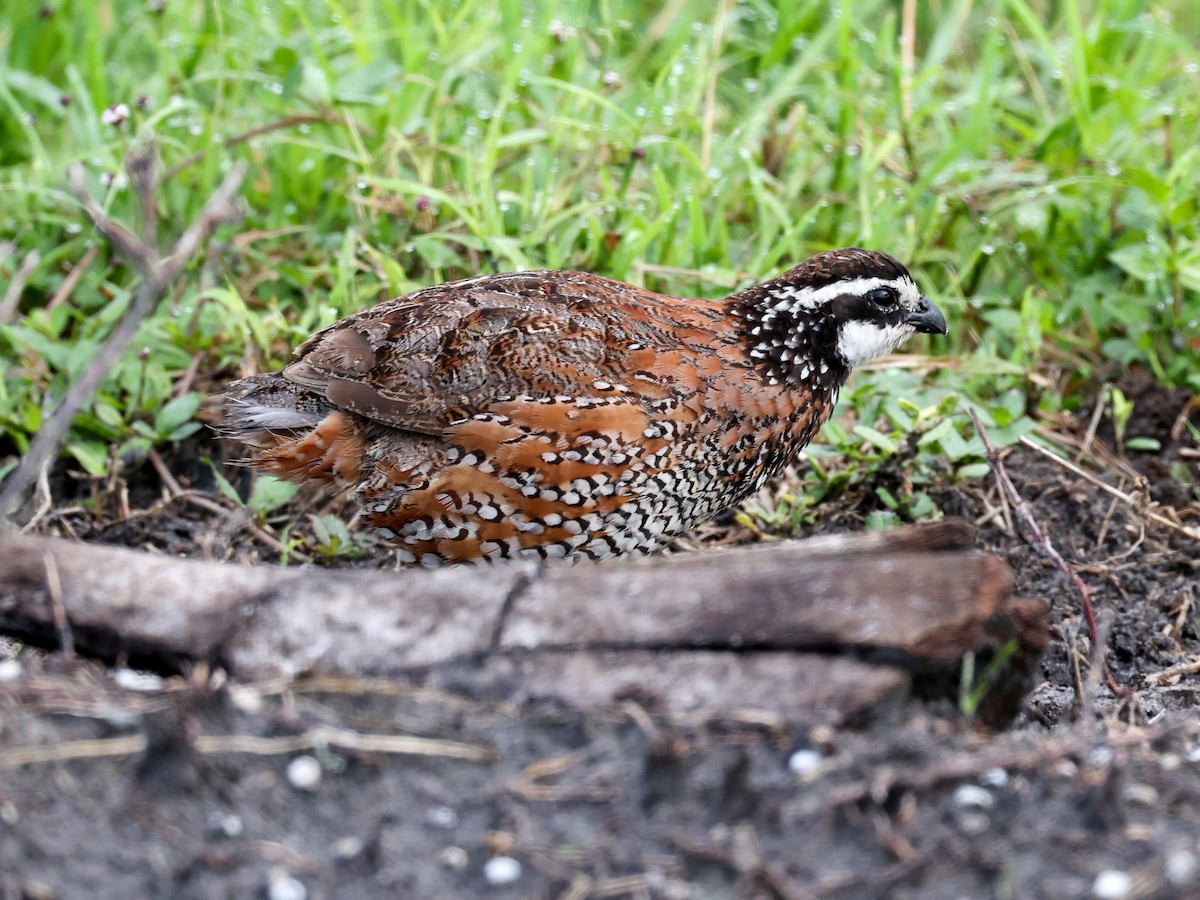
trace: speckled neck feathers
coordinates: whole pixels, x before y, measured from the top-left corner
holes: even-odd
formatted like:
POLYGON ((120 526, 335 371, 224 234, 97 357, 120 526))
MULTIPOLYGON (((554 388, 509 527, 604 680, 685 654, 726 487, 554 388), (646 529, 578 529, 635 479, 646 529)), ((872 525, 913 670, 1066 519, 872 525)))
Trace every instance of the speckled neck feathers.
POLYGON ((730 298, 731 313, 743 321, 748 356, 768 383, 803 386, 834 398, 849 374, 852 364, 838 348, 844 318, 838 314, 855 304, 844 302, 874 289, 915 285, 906 269, 892 257, 879 252, 850 248, 814 256, 774 279, 752 287, 730 298))

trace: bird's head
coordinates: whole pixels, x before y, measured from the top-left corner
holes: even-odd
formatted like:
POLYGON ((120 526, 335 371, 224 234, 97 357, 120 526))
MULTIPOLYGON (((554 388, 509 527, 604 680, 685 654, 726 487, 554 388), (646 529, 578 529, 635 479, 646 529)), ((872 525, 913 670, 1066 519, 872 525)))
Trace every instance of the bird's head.
POLYGON ((852 368, 887 354, 916 333, 947 334, 946 320, 938 307, 924 296, 905 267, 887 254, 855 248, 820 253, 772 280, 749 289, 733 298, 735 313, 743 320, 750 359, 771 383, 805 384, 837 389, 852 368))

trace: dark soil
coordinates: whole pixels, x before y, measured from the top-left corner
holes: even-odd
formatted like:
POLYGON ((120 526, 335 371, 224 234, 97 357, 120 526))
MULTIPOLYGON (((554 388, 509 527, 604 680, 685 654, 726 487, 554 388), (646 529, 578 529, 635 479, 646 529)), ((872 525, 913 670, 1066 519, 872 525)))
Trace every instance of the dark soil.
MULTIPOLYGON (((1004 734, 986 734, 949 704, 900 706, 883 718, 842 729, 775 723, 752 714, 715 720, 668 721, 628 699, 588 712, 541 700, 516 707, 477 694, 441 694, 404 684, 314 680, 292 684, 233 685, 203 670, 130 687, 130 674, 27 649, 0 674, 0 897, 668 897, 1200 897, 1200 665, 1200 636, 1197 542, 1146 517, 1153 508, 1198 526, 1196 446, 1179 420, 1190 397, 1133 377, 1120 385, 1135 407, 1124 436, 1158 439, 1160 451, 1122 454, 1106 415, 1089 438, 1090 408, 1052 427, 1083 448, 1083 469, 1138 500, 1131 505, 1023 446, 1006 453, 1003 463, 1033 516, 1084 583, 1098 614, 1114 694, 1101 670, 1090 672, 1091 644, 1076 586, 1026 539, 993 481, 939 487, 935 496, 943 512, 979 523, 979 544, 1009 560, 1019 594, 1048 600, 1057 632, 1021 718, 1004 734), (298 787, 278 743, 198 743, 195 735, 285 738, 323 726, 466 742, 491 751, 491 762, 317 746, 320 782, 298 787), (87 740, 125 736, 135 749, 103 757, 87 740), (511 884, 497 883, 502 857, 517 861, 511 884), (26 765, 15 752, 42 747, 26 765), (79 758, 54 757, 66 745, 79 758)), ((164 501, 152 467, 128 486, 130 514, 118 512, 120 491, 103 490, 92 509, 61 504, 39 523, 47 531, 172 553, 235 560, 277 560, 271 533, 212 493, 211 474, 193 458, 212 449, 201 442, 166 462, 186 493, 164 501)), ((332 565, 388 565, 387 550, 366 544, 358 560, 335 554, 332 565)), ((92 490, 67 474, 54 483, 55 498, 92 490)), ((862 510, 830 509, 830 521, 847 528, 862 510)), ((743 537, 730 527, 705 531, 708 542, 743 537)), ((302 518, 295 534, 311 537, 313 524, 302 518)))

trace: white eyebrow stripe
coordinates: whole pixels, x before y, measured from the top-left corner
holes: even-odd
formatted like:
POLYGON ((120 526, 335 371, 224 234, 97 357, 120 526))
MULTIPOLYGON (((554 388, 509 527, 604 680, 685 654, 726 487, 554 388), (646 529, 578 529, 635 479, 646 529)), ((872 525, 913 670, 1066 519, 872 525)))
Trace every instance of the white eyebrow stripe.
POLYGON ((845 294, 855 294, 862 295, 872 290, 883 287, 891 287, 903 294, 910 283, 908 279, 902 277, 892 278, 871 277, 832 282, 819 288, 801 287, 789 287, 774 291, 769 295, 777 302, 772 304, 772 308, 781 311, 794 311, 800 309, 812 309, 845 294))

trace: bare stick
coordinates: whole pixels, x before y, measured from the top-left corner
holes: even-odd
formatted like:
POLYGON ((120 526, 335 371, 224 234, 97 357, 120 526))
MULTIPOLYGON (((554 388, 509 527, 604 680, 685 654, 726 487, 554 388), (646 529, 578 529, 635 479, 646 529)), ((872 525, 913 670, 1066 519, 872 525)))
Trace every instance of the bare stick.
POLYGON ((1107 405, 1107 401, 1111 394, 1112 385, 1107 383, 1102 388, 1083 440, 1079 445, 1075 461, 1079 462, 1083 459, 1096 435, 1100 421, 1107 405))
POLYGON ((1159 686, 1166 685, 1173 679, 1200 672, 1200 657, 1185 663, 1179 664, 1149 675, 1145 678, 1148 682, 1159 686))
POLYGON ((195 742, 196 750, 206 754, 219 754, 278 755, 327 746, 358 752, 454 758, 479 762, 495 759, 494 753, 485 747, 453 741, 415 736, 361 733, 339 728, 321 726, 299 735, 266 737, 247 735, 198 735, 195 742))
POLYGON ((87 186, 86 170, 81 163, 74 163, 68 168, 67 175, 70 186, 96 230, 115 251, 132 265, 145 277, 149 277, 153 272, 158 254, 122 225, 109 217, 89 193, 87 186))
POLYGON ((64 607, 62 582, 56 561, 52 553, 46 552, 43 556, 46 573, 47 591, 60 643, 60 652, 65 659, 69 660, 74 659, 75 654, 73 633, 64 607))
POLYGON ((82 277, 94 263, 99 254, 99 244, 89 247, 79 261, 72 269, 51 299, 46 305, 46 310, 53 310, 67 301, 77 286, 82 277))
POLYGON ((147 143, 128 154, 126 161, 126 168, 131 178, 135 192, 142 201, 142 241, 149 247, 155 246, 157 239, 157 179, 158 169, 156 148, 153 143, 147 143))
MULTIPOLYGON (((460 742, 405 735, 365 734, 337 728, 320 727, 295 736, 265 737, 234 734, 211 735, 203 734, 196 736, 194 746, 199 753, 208 755, 243 754, 264 756, 285 754, 326 746, 357 752, 451 758, 484 763, 496 756, 488 748, 460 742)), ((144 734, 116 738, 76 740, 48 746, 17 746, 0 751, 0 772, 27 765, 131 755, 146 751, 148 743, 144 734)))
POLYGON ((1109 686, 1116 696, 1123 697, 1128 692, 1116 683, 1107 665, 1104 647, 1100 645, 1098 639, 1100 634, 1089 592, 1083 581, 1055 548, 1048 535, 1038 524, 1009 477, 997 450, 991 442, 987 432, 974 409, 968 411, 976 431, 984 444, 988 465, 1022 525, 1028 542, 1039 554, 1053 562, 1066 576, 1074 586, 1081 599, 1081 605, 1093 644, 1093 666, 1098 662, 1103 668, 1109 686))
POLYGON ((0 325, 6 324, 16 317, 19 302, 27 282, 40 261, 40 253, 36 250, 31 250, 22 260, 0 302, 0 325))
MULTIPOLYGON (((243 163, 235 166, 210 198, 197 221, 183 234, 169 255, 159 260, 156 251, 121 225, 108 217, 87 191, 85 169, 76 162, 67 170, 70 184, 96 229, 115 250, 135 267, 143 277, 128 310, 82 377, 70 387, 57 408, 46 420, 31 442, 28 450, 0 491, 0 520, 9 519, 17 512, 44 465, 55 456, 75 416, 86 406, 141 324, 157 307, 182 269, 221 223, 234 220, 240 213, 236 200, 247 169, 243 163)), ((140 188, 143 180, 139 177, 134 183, 140 188)))

